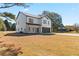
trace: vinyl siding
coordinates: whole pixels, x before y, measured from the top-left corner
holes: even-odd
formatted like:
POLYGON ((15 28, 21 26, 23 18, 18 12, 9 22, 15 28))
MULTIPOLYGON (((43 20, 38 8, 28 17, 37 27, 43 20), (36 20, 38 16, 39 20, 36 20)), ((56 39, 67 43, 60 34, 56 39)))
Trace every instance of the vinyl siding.
POLYGON ((16 21, 17 25, 16 23, 16 31, 18 32, 22 31, 23 32, 27 32, 25 31, 26 27, 26 19, 27 19, 25 15, 24 17, 24 15, 20 13, 16 21), (21 28, 22 28, 22 29, 21 30, 21 28), (19 30, 18 31, 18 29, 19 29, 19 30))

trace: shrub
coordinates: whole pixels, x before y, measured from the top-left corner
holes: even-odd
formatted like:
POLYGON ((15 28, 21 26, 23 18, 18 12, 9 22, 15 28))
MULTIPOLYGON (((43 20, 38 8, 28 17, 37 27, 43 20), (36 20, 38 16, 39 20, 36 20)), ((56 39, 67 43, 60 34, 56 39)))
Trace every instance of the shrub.
MULTIPOLYGON (((0 55, 3 56, 18 56, 18 54, 22 54, 24 52, 21 51, 21 47, 17 47, 17 49, 14 44, 0 44, 0 55)), ((1 41, 1 43, 2 43, 2 42, 1 41)))

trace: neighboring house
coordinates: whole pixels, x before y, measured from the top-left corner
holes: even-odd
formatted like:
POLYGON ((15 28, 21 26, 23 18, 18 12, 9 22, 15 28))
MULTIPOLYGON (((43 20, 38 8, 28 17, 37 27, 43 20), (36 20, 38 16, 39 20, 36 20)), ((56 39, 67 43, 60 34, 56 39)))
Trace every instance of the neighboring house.
POLYGON ((45 16, 34 16, 30 14, 22 12, 19 12, 17 17, 16 20, 16 32, 19 33, 50 33, 51 31, 51 20, 45 16))

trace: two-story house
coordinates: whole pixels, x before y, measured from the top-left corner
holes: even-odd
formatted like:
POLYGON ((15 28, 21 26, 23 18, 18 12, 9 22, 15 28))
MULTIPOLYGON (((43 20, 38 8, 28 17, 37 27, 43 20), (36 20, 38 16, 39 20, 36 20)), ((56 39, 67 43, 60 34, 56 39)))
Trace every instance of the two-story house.
POLYGON ((16 20, 16 32, 19 33, 50 33, 51 31, 51 20, 45 16, 44 15, 42 16, 36 16, 26 13, 23 12, 19 12, 17 17, 16 20))

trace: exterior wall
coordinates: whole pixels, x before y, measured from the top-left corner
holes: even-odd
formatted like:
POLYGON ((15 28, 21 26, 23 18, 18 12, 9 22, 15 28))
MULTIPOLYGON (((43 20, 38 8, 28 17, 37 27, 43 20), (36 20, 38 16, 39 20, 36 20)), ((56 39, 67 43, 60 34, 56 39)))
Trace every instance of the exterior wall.
POLYGON ((44 26, 45 28, 50 28, 50 32, 51 32, 51 20, 46 18, 46 17, 43 17, 42 19, 36 18, 35 17, 30 17, 23 14, 23 13, 19 13, 18 17, 17 17, 17 19, 16 19, 16 32, 23 32, 23 33, 38 33, 37 30, 39 28, 39 33, 42 33, 42 29, 44 26), (33 19, 33 23, 30 25, 30 24, 28 24, 29 23, 29 18, 32 18, 33 19), (34 24, 39 24, 39 25, 34 25, 34 24), (46 21, 46 23, 43 22, 46 21), (29 29, 29 27, 31 28, 29 29), (33 24, 33 25, 32 24, 33 24))
POLYGON ((41 26, 41 20, 36 18, 31 17, 27 17, 27 23, 29 23, 29 20, 30 18, 33 19, 33 24, 40 24, 41 26))
POLYGON ((16 20, 16 32, 20 32, 21 31, 25 33, 27 32, 26 29, 26 18, 27 20, 26 16, 25 16, 21 13, 19 13, 18 18, 16 20))
POLYGON ((46 18, 47 17, 43 17, 41 20, 42 24, 41 28, 41 32, 42 32, 42 28, 45 27, 46 28, 50 28, 50 33, 51 31, 51 20, 46 18), (46 21, 46 23, 43 22, 46 21))
POLYGON ((37 33, 36 30, 36 28, 39 28, 39 34, 41 31, 41 20, 37 18, 29 17, 28 16, 26 22, 29 23, 30 23, 29 20, 30 18, 34 21, 30 24, 40 24, 38 25, 27 25, 26 23, 26 25, 27 29, 26 27, 27 33, 37 33), (30 26, 30 31, 29 29, 30 26))
POLYGON ((42 20, 42 27, 46 27, 51 28, 51 20, 46 18, 47 17, 43 17, 42 20), (46 21, 46 23, 43 22, 46 21))
POLYGON ((41 26, 33 25, 27 25, 27 33, 38 33, 36 30, 38 27, 39 29, 39 33, 42 33, 41 32, 41 26), (30 29, 29 30, 29 28, 30 28, 30 29))

